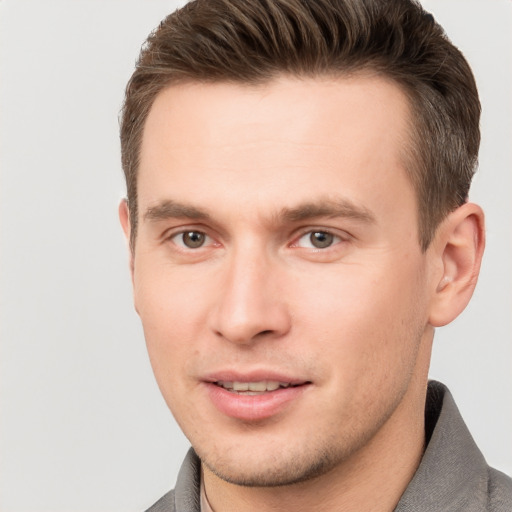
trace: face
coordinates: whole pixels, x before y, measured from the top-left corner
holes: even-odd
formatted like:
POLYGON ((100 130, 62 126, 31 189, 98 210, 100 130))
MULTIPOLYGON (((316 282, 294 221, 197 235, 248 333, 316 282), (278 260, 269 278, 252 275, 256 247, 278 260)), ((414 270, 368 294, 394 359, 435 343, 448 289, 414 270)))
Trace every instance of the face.
POLYGON ((273 485, 301 481, 339 466, 370 444, 393 418, 398 426, 407 421, 405 402, 413 400, 413 383, 426 377, 428 363, 420 355, 432 334, 428 329, 428 256, 421 252, 418 240, 417 202, 404 167, 409 118, 408 103, 397 85, 378 77, 361 76, 328 80, 282 78, 258 87, 227 84, 188 84, 169 87, 156 98, 144 129, 138 185, 139 221, 133 264, 135 306, 141 318, 154 373, 167 404, 206 466, 226 480, 240 484, 273 485))

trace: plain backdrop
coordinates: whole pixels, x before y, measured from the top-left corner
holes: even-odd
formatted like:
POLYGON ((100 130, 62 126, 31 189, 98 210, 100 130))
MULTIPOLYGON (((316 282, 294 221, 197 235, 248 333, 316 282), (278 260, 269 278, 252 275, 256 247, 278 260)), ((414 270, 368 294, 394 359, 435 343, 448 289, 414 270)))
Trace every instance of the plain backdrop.
MULTIPOLYGON (((4 512, 55 512, 142 511, 172 486, 188 444, 175 424, 160 395, 151 372, 138 319, 132 307, 126 249, 117 218, 117 205, 124 192, 119 154, 118 119, 124 88, 145 37, 177 3, 160 0, 0 0, 0 213, 1 223, 0 470, 0 510, 4 512)), ((475 71, 483 105, 481 158, 471 197, 487 212, 488 246, 479 284, 471 305, 459 319, 436 334, 431 376, 445 382, 451 389, 465 419, 489 463, 512 474, 512 275, 511 180, 512 110, 512 3, 508 0, 424 0, 454 42, 465 53, 475 71)))

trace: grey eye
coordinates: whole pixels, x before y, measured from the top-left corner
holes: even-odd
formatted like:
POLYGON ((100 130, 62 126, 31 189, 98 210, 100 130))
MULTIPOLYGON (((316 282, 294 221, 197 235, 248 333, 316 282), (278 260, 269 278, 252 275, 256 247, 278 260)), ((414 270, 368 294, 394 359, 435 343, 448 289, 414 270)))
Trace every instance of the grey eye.
POLYGON ((296 245, 299 247, 310 249, 326 249, 342 241, 340 236, 333 234, 327 231, 318 230, 314 230, 303 234, 298 241, 296 245))
POLYGON ((309 237, 311 245, 316 248, 322 249, 328 247, 332 245, 334 241, 334 236, 330 233, 322 231, 315 231, 310 233, 309 237))

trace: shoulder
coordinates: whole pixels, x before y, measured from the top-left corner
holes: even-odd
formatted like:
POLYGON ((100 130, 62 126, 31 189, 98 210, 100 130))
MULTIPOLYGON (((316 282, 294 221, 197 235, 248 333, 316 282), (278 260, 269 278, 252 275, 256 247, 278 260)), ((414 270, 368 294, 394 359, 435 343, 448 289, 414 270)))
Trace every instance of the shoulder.
POLYGON ((146 512, 174 512, 175 508, 174 489, 166 494, 150 507, 146 512))
POLYGON ((427 444, 423 457, 415 474, 396 507, 395 512, 437 512, 441 511, 460 512, 512 512, 512 480, 504 474, 490 467, 475 442, 461 416, 451 394, 444 385, 431 381, 428 388, 425 415, 425 431, 427 444))
POLYGON ((200 512, 200 461, 193 449, 190 449, 186 456, 180 469, 176 483, 175 489, 171 490, 150 507, 146 512, 200 512))
POLYGON ((489 468, 488 473, 488 512, 508 512, 512 511, 512 479, 503 473, 493 468, 489 468))

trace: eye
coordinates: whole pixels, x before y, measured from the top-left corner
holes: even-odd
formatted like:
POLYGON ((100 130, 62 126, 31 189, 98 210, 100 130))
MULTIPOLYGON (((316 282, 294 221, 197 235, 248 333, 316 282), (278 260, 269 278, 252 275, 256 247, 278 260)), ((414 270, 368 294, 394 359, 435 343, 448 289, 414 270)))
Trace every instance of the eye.
POLYGON ((304 234, 297 240, 296 246, 317 249, 324 249, 328 248, 334 244, 341 242, 341 238, 327 231, 315 230, 304 234))
POLYGON ((204 233, 200 231, 191 230, 189 231, 181 232, 174 235, 171 238, 174 243, 180 247, 186 249, 196 249, 200 248, 206 244, 211 242, 211 239, 204 233))

